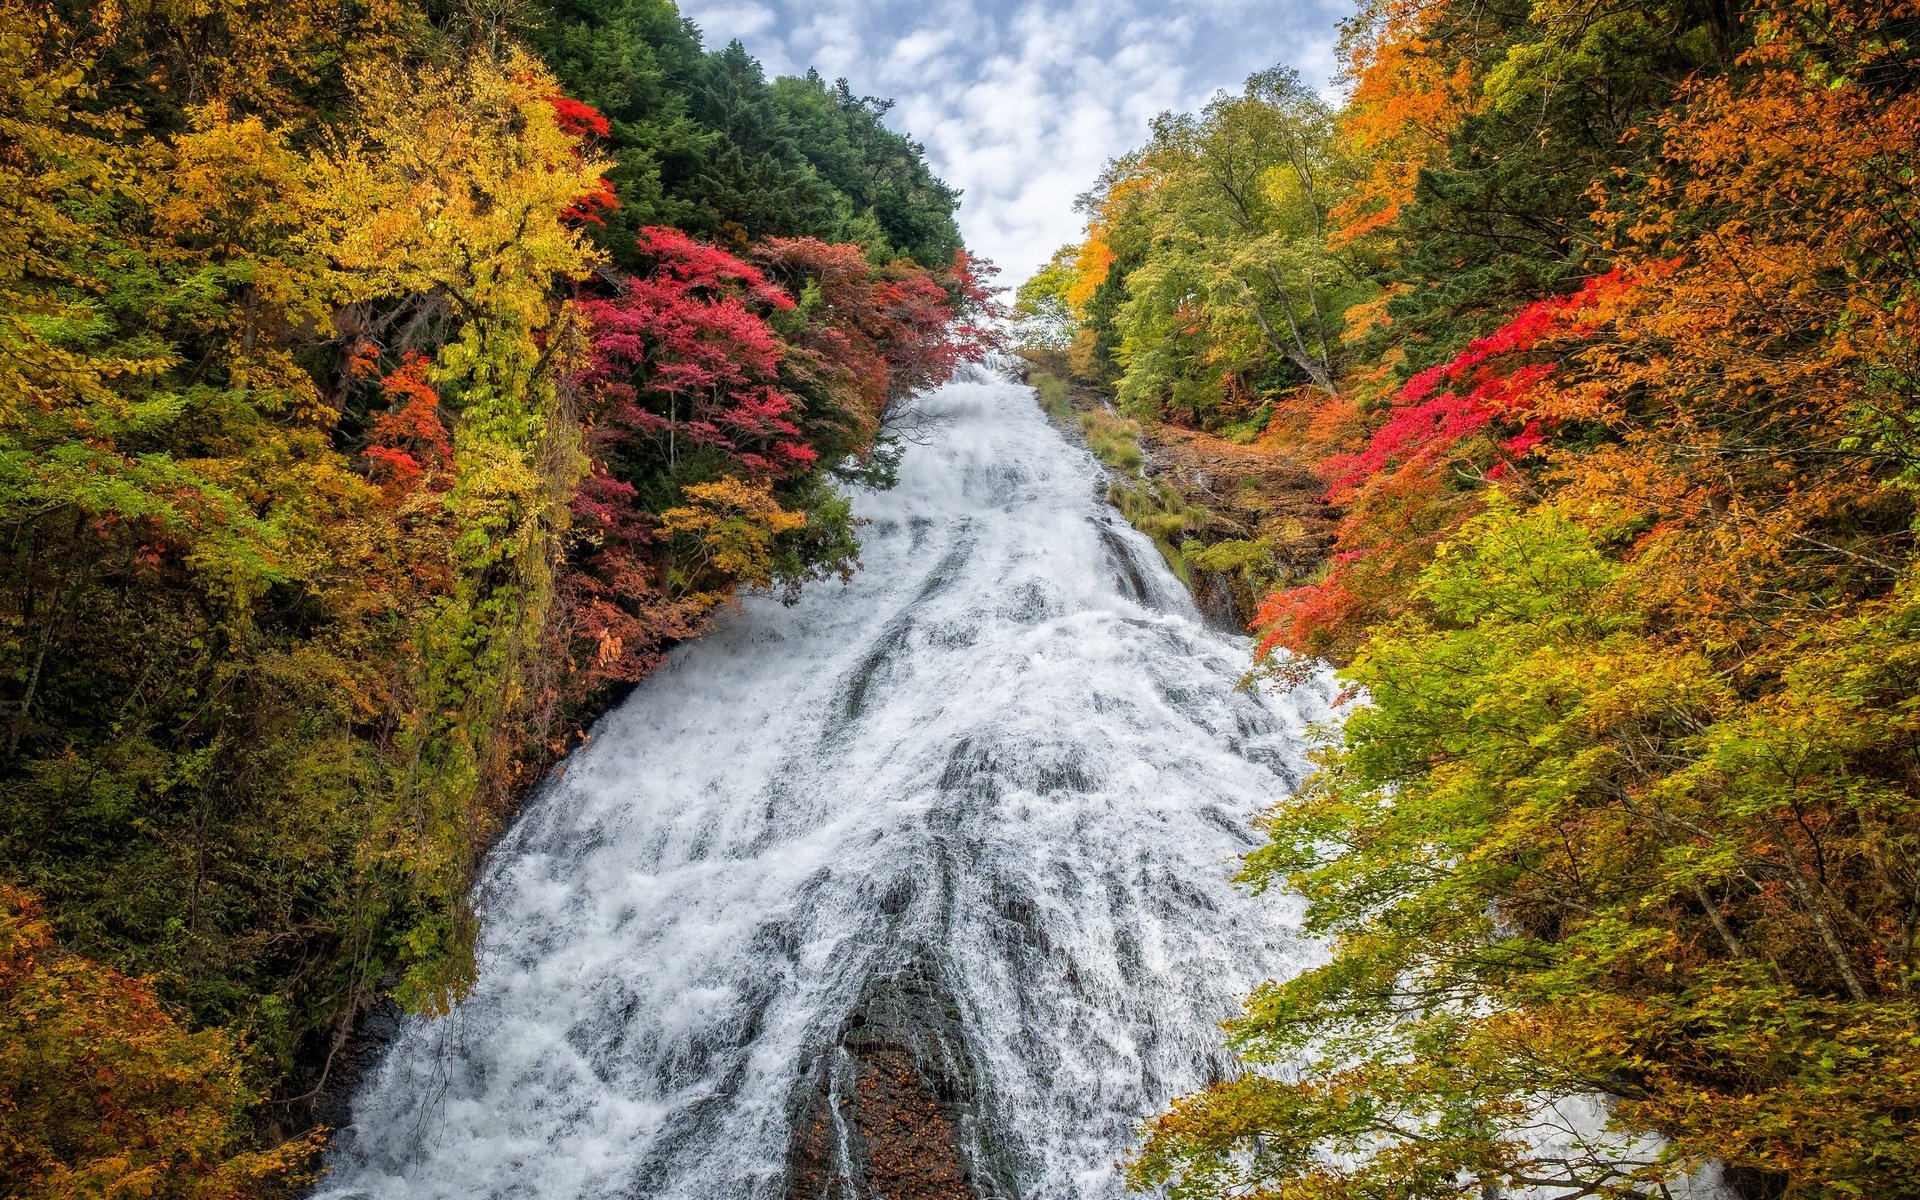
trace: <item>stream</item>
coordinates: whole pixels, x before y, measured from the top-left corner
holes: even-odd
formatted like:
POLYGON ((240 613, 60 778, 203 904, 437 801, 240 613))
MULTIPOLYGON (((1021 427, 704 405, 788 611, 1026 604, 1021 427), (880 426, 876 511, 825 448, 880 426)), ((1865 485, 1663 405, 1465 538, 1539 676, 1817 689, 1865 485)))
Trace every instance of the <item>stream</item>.
POLYGON ((1255 844, 1254 816, 1299 781, 1334 694, 1325 675, 1287 693, 1246 691, 1247 639, 1209 626, 1153 546, 1105 504, 1103 470, 1045 420, 1029 388, 979 369, 917 401, 933 432, 904 456, 897 488, 859 496, 865 567, 850 583, 813 584, 796 606, 751 597, 637 688, 535 797, 492 855, 482 883, 481 975, 468 1000, 446 1018, 408 1021, 356 1096, 317 1195, 346 1198, 947 1198, 1078 1200, 1122 1195, 1117 1164, 1170 1099, 1231 1071, 1218 1025, 1254 985, 1319 960, 1288 896, 1249 897, 1229 883, 1235 858, 1255 844))

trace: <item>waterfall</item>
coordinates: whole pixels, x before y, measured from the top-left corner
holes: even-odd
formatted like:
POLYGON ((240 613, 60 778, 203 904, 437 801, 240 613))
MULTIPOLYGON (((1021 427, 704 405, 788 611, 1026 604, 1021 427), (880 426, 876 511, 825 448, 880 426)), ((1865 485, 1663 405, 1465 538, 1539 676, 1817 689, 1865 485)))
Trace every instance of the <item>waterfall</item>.
POLYGON ((859 498, 865 567, 851 583, 814 585, 795 606, 752 597, 640 686, 545 785, 491 857, 482 885, 481 975, 469 998, 447 1018, 409 1021, 357 1095, 318 1195, 335 1198, 866 1197, 875 1172, 906 1172, 920 1182, 898 1194, 1076 1200, 1122 1193, 1115 1165, 1168 1100, 1232 1070, 1217 1026, 1255 984, 1318 960, 1290 897, 1239 894, 1228 881, 1236 857, 1254 845, 1253 817, 1302 778, 1315 727, 1331 719, 1332 683, 1324 675, 1288 693, 1244 689, 1248 643, 1208 626, 1154 548, 1104 504, 1101 469, 1044 420, 1029 389, 980 371, 920 399, 934 432, 904 456, 897 488, 859 498), (907 1166, 888 1121, 913 1130, 907 1166))

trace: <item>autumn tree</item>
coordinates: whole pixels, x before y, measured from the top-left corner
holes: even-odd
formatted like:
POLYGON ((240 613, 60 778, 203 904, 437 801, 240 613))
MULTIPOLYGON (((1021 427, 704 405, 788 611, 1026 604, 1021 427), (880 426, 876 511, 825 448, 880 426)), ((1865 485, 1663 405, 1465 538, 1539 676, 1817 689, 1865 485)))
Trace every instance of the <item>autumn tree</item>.
POLYGON ((1905 797, 1910 786, 1911 598, 1901 592, 1778 652, 1779 688, 1745 696, 1705 653, 1662 637, 1645 606, 1652 563, 1619 564, 1561 509, 1497 503, 1450 543, 1414 589, 1421 610, 1375 630, 1346 676, 1368 694, 1310 787, 1268 815, 1272 842, 1249 857, 1244 878, 1258 888, 1283 884, 1307 896, 1309 929, 1334 939, 1331 962, 1257 992, 1232 1034, 1255 1071, 1182 1102, 1157 1124, 1133 1177, 1193 1197, 1312 1186, 1317 1194, 1451 1196, 1535 1185, 1643 1194, 1713 1162, 1787 1195, 1903 1194, 1916 1166, 1902 1126, 1920 1071, 1910 1040, 1916 838, 1905 797), (1615 1136, 1554 1139, 1552 1106, 1605 1097, 1615 1136), (1291 1081, 1261 1067, 1308 1061, 1291 1081))
POLYGON ((1346 310, 1373 292, 1352 256, 1329 243, 1331 215, 1350 185, 1350 169, 1336 135, 1333 110, 1289 71, 1277 69, 1251 77, 1240 94, 1220 94, 1200 115, 1162 114, 1147 146, 1111 164, 1099 187, 1085 199, 1091 214, 1086 242, 1058 258, 1022 298, 1035 314, 1047 303, 1084 325, 1090 343, 1075 365, 1085 375, 1111 359, 1121 402, 1144 414, 1163 415, 1199 426, 1240 419, 1297 385, 1332 392, 1346 310))
MULTIPOLYGON (((1333 939, 1329 963, 1259 990, 1232 1031, 1250 1071, 1174 1106, 1132 1166, 1135 1182, 1184 1195, 1451 1196, 1538 1187, 1656 1196, 1687 1172, 1715 1168, 1741 1196, 1908 1195, 1916 1166, 1904 1132, 1920 1073, 1912 1045, 1915 869, 1910 460, 1915 121, 1910 4, 1778 5, 1733 18, 1718 10, 1538 8, 1504 32, 1505 15, 1431 8, 1368 53, 1465 55, 1467 87, 1411 191, 1384 188, 1353 210, 1355 237, 1426 237, 1359 346, 1383 357, 1353 380, 1363 432, 1322 464, 1343 516, 1340 553, 1320 583, 1275 596, 1263 616, 1271 644, 1341 653, 1360 704, 1309 786, 1269 815, 1270 844, 1248 857, 1245 880, 1302 892, 1311 928, 1333 939), (1609 90, 1609 103, 1556 115, 1554 88, 1609 90), (1610 1131, 1577 1137, 1582 1121, 1555 1113, 1597 1100, 1610 1131), (1527 148, 1491 155, 1524 121, 1527 148)), ((1451 107, 1462 76, 1438 70, 1424 77, 1432 112, 1451 107)))
MULTIPOLYGON (((576 598, 578 633, 593 644, 573 654, 590 676, 608 680, 635 677, 672 641, 691 635, 714 607, 740 589, 778 587, 791 596, 804 581, 850 574, 859 553, 850 505, 833 485, 834 474, 871 483, 870 462, 893 404, 911 392, 944 381, 972 348, 950 292, 930 273, 905 262, 876 269, 857 245, 834 245, 811 239, 772 239, 749 260, 671 229, 649 228, 636 248, 642 271, 622 281, 614 295, 582 301, 589 350, 575 382, 591 421, 592 474, 573 501, 579 526, 570 589, 576 598)), ((954 287, 976 287, 959 268, 954 287)))
POLYGON ((310 1178, 305 1171, 319 1144, 314 1136, 265 1151, 249 1149, 248 1111, 260 1098, 247 1086, 243 1045, 224 1029, 186 1030, 147 983, 60 950, 33 896, 0 885, 0 1175, 22 1200, 53 1200, 114 1194, 177 1198, 262 1198, 287 1194, 310 1178))
MULTIPOLYGON (((950 256, 952 197, 870 103, 818 84, 748 89, 787 183, 818 191, 812 155, 852 178, 884 164, 860 211, 825 191, 830 226, 873 241, 852 254, 882 273, 884 380, 855 345, 825 336, 831 315, 769 289, 752 319, 791 318, 747 370, 762 392, 716 404, 722 463, 707 474, 637 438, 626 478, 591 463, 587 332, 574 301, 618 291, 607 247, 638 263, 633 231, 668 216, 732 235, 743 226, 696 178, 726 133, 695 115, 719 66, 670 3, 460 10, 400 3, 34 4, 0 0, 0 690, 0 885, 30 884, 66 953, 33 951, 54 982, 30 1001, 43 1027, 7 1030, 8 1144, 39 1182, 98 1159, 73 1185, 237 1196, 256 1100, 275 1092, 274 1129, 308 1120, 356 1015, 385 993, 428 1012, 456 998, 472 973, 469 884, 510 799, 593 713, 736 586, 797 583, 855 562, 850 507, 828 481, 822 453, 858 463, 877 397, 931 378, 965 302, 957 270, 896 262, 906 240, 950 256), (118 1113, 72 1071, 93 1052, 124 1065, 128 1104, 118 1113), (572 89, 516 40, 525 35, 592 93, 572 89), (804 130, 780 114, 808 105, 804 130)), ((683 386, 725 335, 712 329, 676 365, 683 386)), ((794 215, 792 189, 771 203, 781 221, 794 215)))

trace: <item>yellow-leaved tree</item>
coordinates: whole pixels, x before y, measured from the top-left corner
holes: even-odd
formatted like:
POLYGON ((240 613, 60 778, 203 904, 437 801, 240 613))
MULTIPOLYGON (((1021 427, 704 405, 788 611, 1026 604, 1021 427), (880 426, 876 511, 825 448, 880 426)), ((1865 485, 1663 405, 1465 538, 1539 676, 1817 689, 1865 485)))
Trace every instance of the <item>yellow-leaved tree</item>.
POLYGON ((609 162, 584 151, 555 115, 559 86, 538 62, 511 48, 502 54, 477 53, 460 63, 356 75, 350 80, 360 109, 356 134, 314 163, 314 184, 327 211, 310 236, 328 247, 342 278, 340 302, 403 297, 417 319, 449 330, 428 374, 452 420, 452 483, 431 518, 447 527, 449 585, 416 631, 390 819, 367 847, 376 860, 409 876, 420 907, 403 942, 408 968, 398 994, 411 1007, 442 1008, 471 981, 473 924, 465 895, 469 869, 494 828, 498 797, 512 779, 509 723, 526 708, 572 484, 581 472, 576 428, 561 416, 560 376, 576 341, 556 280, 582 278, 596 261, 595 251, 567 218, 576 201, 597 191, 609 162))

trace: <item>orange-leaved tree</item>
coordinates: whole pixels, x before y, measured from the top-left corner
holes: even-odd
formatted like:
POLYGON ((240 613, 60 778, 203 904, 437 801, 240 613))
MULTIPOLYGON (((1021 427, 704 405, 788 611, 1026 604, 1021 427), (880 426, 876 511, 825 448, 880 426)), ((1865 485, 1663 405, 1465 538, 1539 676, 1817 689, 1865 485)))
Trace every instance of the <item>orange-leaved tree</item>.
POLYGON ((149 984, 58 948, 33 896, 0 884, 0 1174, 9 1195, 25 1200, 80 1200, 84 1197, 139 1196, 163 1200, 247 1200, 289 1194, 304 1181, 319 1140, 311 1135, 266 1152, 251 1148, 250 1108, 261 1098, 247 1084, 244 1047, 219 1027, 189 1032, 149 984))

